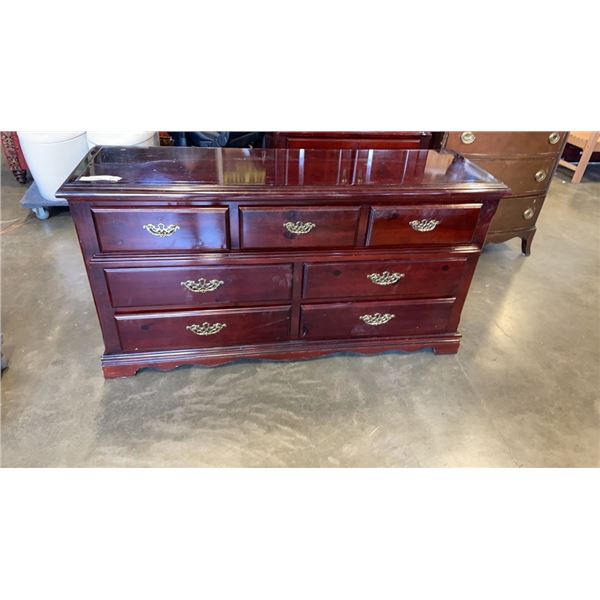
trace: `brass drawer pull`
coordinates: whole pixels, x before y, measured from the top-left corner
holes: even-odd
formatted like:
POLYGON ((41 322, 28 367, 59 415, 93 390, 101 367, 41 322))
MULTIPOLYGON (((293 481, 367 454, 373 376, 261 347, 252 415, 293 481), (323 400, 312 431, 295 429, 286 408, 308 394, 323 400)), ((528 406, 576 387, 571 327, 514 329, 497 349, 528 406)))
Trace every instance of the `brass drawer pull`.
POLYGON ((385 271, 381 273, 372 273, 367 275, 367 278, 373 283, 382 286, 386 286, 391 285, 396 283, 405 276, 405 274, 396 272, 392 273, 385 271))
POLYGON ((386 313, 383 314, 379 313, 375 313, 371 315, 367 314, 363 315, 359 317, 365 324, 372 326, 377 326, 382 325, 388 322, 396 316, 394 314, 386 313))
POLYGON ((196 293, 203 293, 212 292, 218 289, 222 285, 224 284, 224 281, 216 279, 208 280, 201 278, 196 281, 192 280, 182 281, 181 285, 191 292, 196 293))
POLYGON ((308 222, 296 221, 295 223, 291 222, 287 222, 283 224, 284 228, 291 233, 299 235, 308 234, 316 227, 316 223, 308 222))
POLYGON ((472 144, 476 140, 476 136, 473 132, 467 131, 468 132, 463 132, 460 137, 461 141, 465 144, 472 144))
POLYGON ((433 219, 428 220, 426 219, 419 220, 414 220, 409 223, 413 230, 420 232, 429 232, 435 229, 440 222, 440 221, 433 219))
POLYGON ((546 179, 547 175, 547 173, 545 170, 541 169, 535 173, 535 180, 538 182, 542 182, 546 179))
POLYGON ((555 145, 553 144, 557 144, 560 141, 561 137, 559 133, 557 132, 552 132, 549 136, 549 143, 555 145))
POLYGON ((172 224, 167 226, 165 226, 162 222, 157 225, 149 224, 143 226, 143 229, 150 233, 151 235, 161 237, 161 238, 168 237, 172 235, 178 230, 180 229, 179 225, 172 224))
POLYGON ((531 208, 527 208, 523 213, 523 217, 525 220, 529 220, 533 218, 534 214, 535 214, 533 209, 531 208))
POLYGON ((226 327, 226 323, 212 323, 204 322, 200 325, 194 324, 186 326, 186 330, 200 336, 207 336, 216 334, 226 327))

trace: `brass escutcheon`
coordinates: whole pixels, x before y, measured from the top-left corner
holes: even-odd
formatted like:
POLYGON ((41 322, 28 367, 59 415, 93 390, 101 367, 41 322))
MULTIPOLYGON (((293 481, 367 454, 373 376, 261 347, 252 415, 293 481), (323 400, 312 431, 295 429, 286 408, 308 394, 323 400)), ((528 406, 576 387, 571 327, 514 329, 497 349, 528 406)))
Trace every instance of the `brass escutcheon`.
POLYGON ((378 285, 383 286, 391 285, 398 282, 402 278, 406 275, 405 274, 396 272, 392 273, 385 271, 381 273, 372 273, 367 275, 367 278, 373 283, 378 285))
POLYGON ((299 235, 308 234, 316 227, 316 223, 308 222, 296 221, 295 223, 291 222, 287 222, 283 224, 284 228, 291 233, 299 235))
POLYGON ((186 326, 186 330, 200 336, 204 336, 213 335, 218 333, 227 326, 225 323, 212 323, 204 322, 201 324, 194 324, 186 326))
POLYGON ((465 132, 463 132, 460 137, 461 141, 465 144, 471 144, 475 141, 476 137, 474 133, 469 131, 465 132))
POLYGON ((382 325, 388 322, 396 316, 390 313, 383 313, 385 314, 377 313, 371 314, 366 314, 359 317, 365 324, 372 326, 377 326, 382 325))
POLYGON ((143 229, 149 232, 151 235, 161 237, 166 237, 170 236, 180 229, 179 225, 173 224, 166 226, 162 223, 157 224, 159 225, 148 224, 143 226, 143 229))
POLYGON ((224 281, 215 279, 209 280, 204 279, 206 278, 201 278, 196 281, 192 280, 182 281, 181 285, 191 292, 196 293, 205 293, 214 291, 224 284, 224 281))
POLYGON ((429 232, 435 229, 440 222, 440 221, 433 219, 428 220, 426 219, 419 220, 414 220, 409 223, 413 230, 420 232, 429 232))

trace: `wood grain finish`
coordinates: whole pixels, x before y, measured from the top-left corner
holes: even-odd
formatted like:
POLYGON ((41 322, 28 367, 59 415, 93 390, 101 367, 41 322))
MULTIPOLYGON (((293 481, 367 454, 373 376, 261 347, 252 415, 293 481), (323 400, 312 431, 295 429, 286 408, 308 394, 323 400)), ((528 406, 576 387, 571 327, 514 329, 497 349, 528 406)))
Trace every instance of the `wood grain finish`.
POLYGON ((353 166, 352 183, 362 184, 393 182, 398 179, 400 172, 403 178, 420 180, 427 166, 427 158, 432 159, 428 152, 414 152, 405 155, 405 161, 396 161, 392 164, 377 159, 381 152, 379 149, 374 150, 357 150, 355 153, 355 161, 353 166))
POLYGON ((275 361, 306 360, 338 353, 349 353, 357 355, 370 355, 389 351, 412 352, 431 348, 435 354, 454 354, 458 351, 461 338, 460 333, 423 336, 409 336, 394 338, 359 338, 347 340, 307 340, 245 346, 241 347, 218 347, 197 349, 165 350, 158 352, 147 352, 112 354, 103 356, 101 362, 105 378, 112 378, 133 376, 141 369, 149 367, 161 371, 168 371, 184 365, 194 365, 217 366, 234 362, 240 358, 256 360, 262 359, 275 361))
POLYGON ((240 207, 240 244, 243 249, 269 248, 283 248, 351 247, 355 246, 360 207, 289 207, 276 208, 260 207, 240 207))
POLYGON ((431 132, 311 132, 278 132, 268 135, 266 139, 269 146, 274 148, 307 149, 422 149, 430 148, 431 132))
POLYGON ((494 231, 505 231, 523 229, 530 229, 535 226, 537 219, 542 208, 545 197, 544 195, 536 195, 534 196, 511 197, 502 199, 495 216, 490 227, 493 225, 494 231))
POLYGON ((546 153, 556 154, 566 138, 569 132, 488 132, 448 132, 447 147, 465 155, 481 154, 486 155, 503 155, 507 156, 518 155, 536 155, 546 153), (460 139, 464 136, 466 140, 474 139, 470 144, 460 139))
POLYGON ((400 336, 433 334, 447 331, 454 297, 442 299, 401 301, 391 302, 349 302, 321 305, 302 305, 301 310, 301 337, 308 339, 341 339, 367 337, 396 337, 400 336), (384 323, 376 324, 383 319, 384 323))
POLYGON ((523 159, 507 159, 483 158, 478 160, 478 165, 493 175, 509 187, 513 195, 545 193, 551 181, 556 157, 536 157, 523 159), (544 179, 538 180, 535 176, 539 174, 544 179))
POLYGON ((290 307, 274 307, 272 308, 255 308, 136 314, 115 316, 123 350, 128 352, 228 346, 283 341, 290 340, 290 307), (215 333, 198 335, 190 329, 195 326, 209 332, 211 326, 215 328, 215 333))
MULTIPOLYGON (((302 184, 316 184, 323 183, 335 175, 340 183, 361 184, 377 179, 375 173, 371 173, 372 161, 361 159, 359 154, 369 151, 411 149, 426 149, 431 147, 432 136, 430 132, 277 132, 266 136, 266 142, 269 147, 278 148, 320 150, 330 151, 331 160, 324 160, 312 153, 303 156, 304 160, 298 163, 286 161, 285 180, 298 182, 302 184)), ((392 167, 396 170, 417 169, 421 166, 418 160, 408 164, 406 155, 403 165, 395 160, 392 167)), ((375 167, 384 169, 391 167, 382 161, 375 161, 375 167)), ((390 179, 397 180, 397 173, 393 173, 390 179)))
MULTIPOLYGON (((289 137, 287 140, 287 147, 291 149, 303 148, 308 149, 329 149, 333 148, 338 149, 370 149, 374 147, 373 140, 358 137, 354 139, 334 138, 308 138, 289 137)), ((378 149, 417 149, 421 148, 421 139, 417 137, 414 137, 401 140, 387 139, 381 139, 377 141, 377 145, 378 149)))
POLYGON ((366 244, 371 247, 434 244, 457 244, 466 243, 472 240, 476 225, 480 214, 481 204, 469 204, 448 206, 432 205, 386 206, 372 206, 366 244), (428 231, 427 221, 432 229, 428 231))
POLYGON ((238 304, 262 302, 291 302, 292 264, 280 264, 278 265, 246 265, 242 266, 210 265, 190 267, 165 267, 104 269, 113 306, 117 308, 134 307, 142 308, 151 307, 209 306, 223 304, 238 304))
POLYGON ((227 208, 222 207, 208 208, 163 208, 131 209, 120 207, 116 208, 93 208, 92 211, 97 231, 99 245, 102 251, 109 252, 140 250, 160 251, 179 250, 220 250, 228 248, 227 233, 227 208))
POLYGON ((405 298, 419 298, 453 296, 457 294, 459 286, 468 258, 457 256, 442 260, 415 260, 411 261, 395 258, 388 261, 353 261, 321 263, 309 263, 304 266, 304 280, 303 299, 308 300, 318 300, 342 298, 380 298, 384 297, 405 298))
POLYGON ((450 153, 416 150, 350 150, 352 174, 343 179, 346 150, 256 150, 180 148, 106 148, 93 149, 59 191, 70 203, 107 349, 101 361, 105 377, 133 375, 139 368, 152 367, 165 370, 186 364, 218 365, 242 358, 304 359, 336 352, 373 353, 388 350, 416 351, 427 347, 441 354, 457 352, 460 336, 457 332, 461 312, 487 229, 506 187, 465 160, 450 153), (121 177, 119 184, 81 181, 82 175, 109 174, 121 177), (177 225, 169 236, 153 235, 142 227, 147 224, 177 225), (415 231, 412 221, 440 220, 430 231, 415 231))
POLYGON ((278 180, 287 185, 326 185, 332 181, 338 184, 346 184, 350 183, 354 172, 355 152, 334 148, 329 149, 325 147, 318 152, 306 152, 299 150, 297 154, 298 160, 289 160, 289 156, 283 156, 276 176, 278 180))

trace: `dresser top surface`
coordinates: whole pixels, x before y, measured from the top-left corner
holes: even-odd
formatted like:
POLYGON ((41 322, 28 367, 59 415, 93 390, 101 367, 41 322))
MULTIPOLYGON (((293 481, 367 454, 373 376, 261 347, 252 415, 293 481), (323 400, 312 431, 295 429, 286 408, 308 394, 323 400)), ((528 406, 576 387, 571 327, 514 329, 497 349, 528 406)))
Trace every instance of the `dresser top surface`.
POLYGON ((491 175, 460 155, 450 151, 418 150, 338 150, 260 149, 177 147, 135 147, 99 146, 90 151, 57 193, 69 197, 89 193, 137 189, 141 191, 226 191, 240 189, 250 193, 277 189, 284 191, 306 191, 327 188, 350 191, 360 189, 366 193, 375 189, 406 188, 451 189, 461 188, 506 191, 506 187, 491 175))

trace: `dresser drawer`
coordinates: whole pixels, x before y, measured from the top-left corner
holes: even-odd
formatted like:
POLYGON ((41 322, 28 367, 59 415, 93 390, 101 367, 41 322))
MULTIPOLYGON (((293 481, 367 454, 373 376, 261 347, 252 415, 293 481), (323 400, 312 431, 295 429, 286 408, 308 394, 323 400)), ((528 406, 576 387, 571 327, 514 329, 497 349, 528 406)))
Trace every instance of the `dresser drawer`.
POLYGON ((454 298, 404 301, 339 303, 322 305, 302 305, 301 310, 301 337, 305 339, 328 339, 337 338, 344 339, 358 337, 394 337, 408 335, 424 335, 447 331, 454 298))
POLYGON ((104 252, 137 251, 195 250, 210 251, 228 249, 227 207, 197 208, 122 209, 112 208, 96 208, 92 210, 100 248, 104 252))
POLYGON ((556 153, 560 152, 563 141, 568 132, 449 132, 446 147, 462 154, 493 154, 500 155, 523 154, 556 153))
POLYGON ((104 269, 114 308, 134 307, 183 306, 204 306, 220 304, 242 304, 250 302, 289 302, 291 297, 292 266, 287 264, 274 265, 222 266, 129 268, 104 269))
POLYGON ((346 248, 355 246, 360 207, 283 207, 279 208, 261 207, 242 207, 240 211, 240 243, 242 248, 279 248, 286 249, 314 247, 335 247, 346 248))
POLYGON ((115 318, 122 347, 125 352, 194 348, 216 347, 287 341, 290 334, 290 306, 284 307, 232 309, 125 315, 116 315, 115 318))
POLYGON ((536 158, 530 159, 476 159, 474 162, 510 188, 513 195, 529 193, 544 193, 549 185, 551 180, 556 160, 555 157, 536 158))
POLYGON ((428 244, 454 244, 471 242, 480 212, 481 204, 468 204, 464 205, 417 205, 395 206, 372 206, 366 244, 371 247, 381 246, 419 245, 428 244))
POLYGON ((436 260, 405 261, 401 260, 371 261, 361 261, 305 264, 304 269, 304 279, 303 298, 311 300, 343 298, 394 297, 439 297, 456 295, 467 261, 465 257, 436 260))
POLYGON ((536 222, 544 201, 544 196, 514 197, 510 196, 501 200, 496 213, 490 225, 489 232, 513 230, 514 229, 527 229, 533 227, 536 222))

